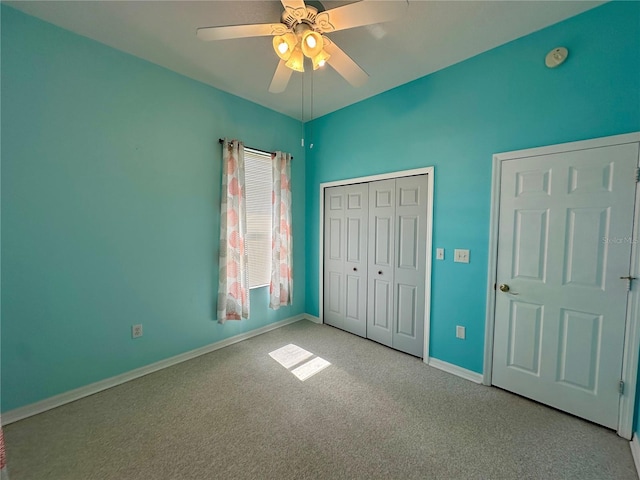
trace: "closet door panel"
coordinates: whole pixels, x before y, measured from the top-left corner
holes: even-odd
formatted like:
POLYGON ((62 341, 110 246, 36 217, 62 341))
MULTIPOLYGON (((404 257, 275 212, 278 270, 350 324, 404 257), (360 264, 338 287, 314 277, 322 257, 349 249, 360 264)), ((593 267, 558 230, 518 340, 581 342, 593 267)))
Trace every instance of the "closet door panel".
POLYGON ((345 256, 346 244, 345 221, 345 196, 344 187, 333 187, 325 190, 324 219, 324 302, 323 314, 325 323, 340 328, 344 328, 346 304, 345 297, 345 256))
POLYGON ((418 311, 417 304, 418 296, 417 288, 412 285, 400 284, 397 285, 397 292, 398 306, 396 334, 407 336, 411 338, 415 338, 418 319, 418 311))
POLYGON ((369 185, 369 258, 368 305, 367 316, 367 337, 388 346, 392 346, 394 315, 394 295, 395 235, 395 206, 396 184, 395 179, 372 182, 369 185))
POLYGON ((392 346, 399 350, 421 357, 423 357, 425 301, 426 243, 427 180, 426 174, 396 179, 396 200, 395 220, 397 227, 395 234, 397 244, 394 273, 394 312, 395 320, 392 337, 392 346))
POLYGON ((368 184, 356 184, 345 187, 345 250, 345 312, 344 329, 352 333, 365 337, 367 332, 366 325, 367 292, 368 206, 368 184))
POLYGON ((372 316, 372 327, 382 329, 386 333, 391 332, 392 328, 392 304, 391 300, 392 296, 392 285, 389 281, 373 278, 373 302, 374 304, 372 316))

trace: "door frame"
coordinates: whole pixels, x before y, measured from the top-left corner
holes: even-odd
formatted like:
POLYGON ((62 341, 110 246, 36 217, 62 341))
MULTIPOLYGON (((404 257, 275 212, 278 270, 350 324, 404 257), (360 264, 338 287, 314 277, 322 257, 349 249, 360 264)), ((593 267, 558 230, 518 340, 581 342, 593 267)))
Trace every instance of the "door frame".
POLYGON ((433 209, 434 187, 434 166, 398 171, 380 174, 320 183, 320 208, 319 249, 319 322, 324 323, 324 222, 324 196, 326 188, 378 181, 427 174, 427 191, 428 202, 426 216, 427 227, 425 265, 425 305, 424 328, 423 362, 428 364, 429 353, 431 287, 432 249, 433 209))
MULTIPOLYGON (((493 170, 489 241, 489 260, 488 264, 483 379, 483 385, 492 385, 492 370, 493 364, 495 311, 497 272, 499 215, 502 162, 507 160, 598 148, 640 142, 640 132, 624 134, 542 147, 493 154, 493 170)), ((623 365, 621 378, 625 385, 624 392, 620 398, 620 404, 617 433, 622 437, 631 440, 633 433, 633 424, 640 345, 640 280, 634 282, 628 298, 623 357, 623 365)), ((633 223, 633 230, 630 276, 640 277, 640 252, 637 246, 640 236, 640 184, 636 183, 635 207, 633 223)))

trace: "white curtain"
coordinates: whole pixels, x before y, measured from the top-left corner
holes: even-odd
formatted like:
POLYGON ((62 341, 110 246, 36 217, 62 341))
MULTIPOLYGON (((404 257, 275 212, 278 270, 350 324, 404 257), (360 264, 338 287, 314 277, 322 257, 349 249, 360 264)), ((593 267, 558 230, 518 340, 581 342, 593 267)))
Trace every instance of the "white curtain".
POLYGON ((247 252, 246 248, 246 205, 244 155, 244 145, 238 141, 229 142, 225 140, 223 144, 223 166, 221 200, 220 231, 219 286, 217 308, 218 322, 223 323, 227 320, 239 320, 249 317, 249 292, 247 252))
POLYGON ((281 152, 276 152, 272 154, 273 174, 272 211, 272 262, 270 288, 270 308, 277 309, 281 306, 292 304, 293 288, 292 235, 291 212, 291 155, 281 152))

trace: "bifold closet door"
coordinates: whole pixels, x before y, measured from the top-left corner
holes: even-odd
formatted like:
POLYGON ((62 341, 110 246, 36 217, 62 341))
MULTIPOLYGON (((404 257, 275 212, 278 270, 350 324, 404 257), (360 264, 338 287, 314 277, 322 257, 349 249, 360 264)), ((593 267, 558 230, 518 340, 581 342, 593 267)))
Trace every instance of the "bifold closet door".
POLYGON ((396 210, 395 214, 396 234, 396 250, 394 280, 395 322, 393 332, 393 348, 421 357, 423 356, 425 307, 426 270, 427 200, 427 175, 408 177, 396 179, 396 210))
POLYGON ((410 354, 421 357, 423 353, 425 302, 427 179, 426 174, 325 189, 324 208, 324 322, 331 325, 410 354))
POLYGON ((369 267, 367 337, 380 343, 410 354, 423 357, 424 340, 426 249, 427 175, 409 177, 371 182, 369 186, 369 267))
POLYGON ((395 225, 395 199, 396 179, 371 182, 369 186, 369 225, 368 240, 369 244, 368 269, 370 273, 368 288, 367 337, 378 342, 391 347, 393 343, 394 303, 394 287, 395 237, 394 233, 395 225))
POLYGON ((357 184, 343 187, 334 187, 325 189, 324 266, 324 321, 328 324, 364 337, 367 333, 366 316, 367 274, 368 184, 357 184))

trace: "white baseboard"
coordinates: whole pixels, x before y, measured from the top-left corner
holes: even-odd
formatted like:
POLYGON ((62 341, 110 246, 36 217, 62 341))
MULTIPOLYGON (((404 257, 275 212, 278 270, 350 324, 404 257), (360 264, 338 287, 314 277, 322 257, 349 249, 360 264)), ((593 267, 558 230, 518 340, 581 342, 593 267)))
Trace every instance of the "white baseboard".
POLYGON ((307 314, 301 314, 229 338, 150 364, 113 377, 102 380, 28 405, 4 412, 2 416, 2 424, 6 425, 80 399, 126 382, 194 358, 290 324, 307 319, 311 320, 307 314))
POLYGON ((638 440, 638 435, 634 434, 632 439, 630 443, 630 447, 638 475, 640 478, 640 443, 638 440))
POLYGON ((463 378, 476 383, 481 384, 483 380, 483 375, 479 373, 471 371, 450 363, 431 357, 425 363, 433 367, 463 378))
POLYGON ((323 323, 321 319, 319 317, 306 313, 305 312, 304 316, 306 319, 312 322, 317 324, 321 324, 323 323))

